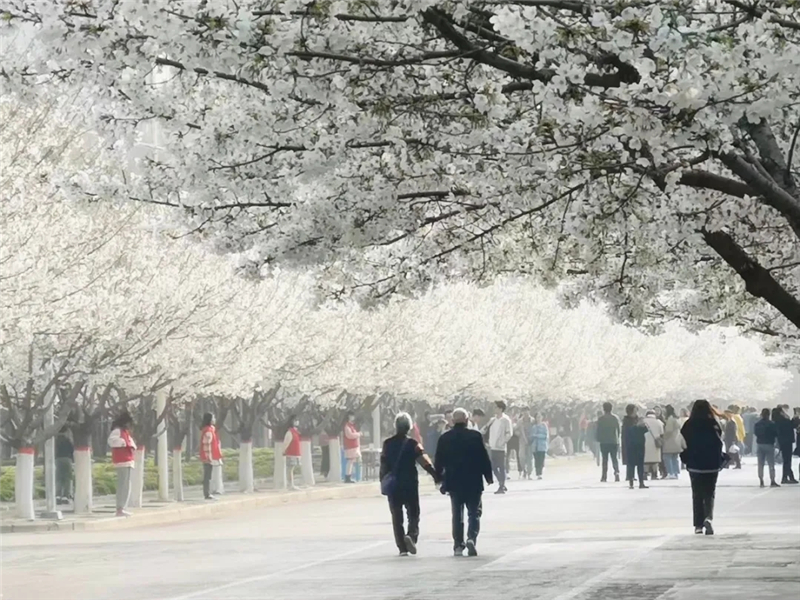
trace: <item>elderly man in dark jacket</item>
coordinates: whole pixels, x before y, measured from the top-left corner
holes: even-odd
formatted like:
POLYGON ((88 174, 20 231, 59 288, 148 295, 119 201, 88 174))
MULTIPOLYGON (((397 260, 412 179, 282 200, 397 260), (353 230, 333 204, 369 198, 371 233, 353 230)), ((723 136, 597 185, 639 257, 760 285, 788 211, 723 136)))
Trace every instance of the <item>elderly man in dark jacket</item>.
POLYGON ((452 530, 455 556, 463 556, 465 548, 470 556, 477 556, 476 543, 480 528, 480 519, 482 512, 482 494, 484 490, 484 479, 490 486, 493 482, 492 464, 481 434, 477 431, 468 429, 468 412, 460 407, 453 412, 454 427, 442 435, 439 441, 434 462, 436 478, 442 482, 442 493, 449 493, 451 501, 452 515, 452 530), (468 527, 466 544, 464 540, 464 522, 463 515, 465 506, 468 514, 468 527))

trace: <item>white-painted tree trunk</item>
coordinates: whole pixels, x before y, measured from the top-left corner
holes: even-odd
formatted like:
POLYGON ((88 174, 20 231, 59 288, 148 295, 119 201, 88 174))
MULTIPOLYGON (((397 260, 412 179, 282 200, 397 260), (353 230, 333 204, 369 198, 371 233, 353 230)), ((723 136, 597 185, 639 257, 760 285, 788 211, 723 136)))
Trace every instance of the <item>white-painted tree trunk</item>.
POLYGON ((212 470, 211 489, 211 493, 221 495, 225 492, 224 488, 223 465, 214 465, 212 470))
POLYGON ((333 438, 329 440, 330 465, 329 480, 339 482, 341 482, 342 465, 341 458, 341 444, 339 438, 333 438))
POLYGON ((238 488, 240 492, 247 493, 252 493, 254 490, 254 485, 252 441, 244 441, 240 443, 239 452, 239 481, 238 488))
POLYGON ((131 474, 131 490, 129 500, 129 506, 133 508, 141 508, 143 504, 144 470, 145 456, 146 447, 142 446, 136 449, 135 454, 134 467, 131 474))
POLYGON ((276 440, 274 444, 274 488, 280 490, 286 489, 287 485, 286 478, 287 478, 286 465, 286 461, 283 452, 283 442, 276 440))
POLYGON ((180 502, 184 501, 183 479, 182 464, 182 447, 173 448, 173 486, 176 501, 180 502))
POLYGON ((373 436, 372 441, 372 448, 380 448, 382 443, 381 436, 381 412, 380 405, 375 407, 372 413, 373 426, 372 429, 373 436))
POLYGON ((74 452, 75 486, 74 495, 74 508, 75 514, 90 514, 93 509, 93 483, 91 447, 75 447, 74 452))
POLYGON ((303 439, 300 444, 301 452, 301 471, 304 485, 309 486, 314 486, 315 482, 313 469, 312 452, 312 444, 310 440, 303 439))
POLYGON ((15 480, 15 503, 16 515, 20 518, 31 520, 35 520, 35 515, 33 499, 34 485, 34 448, 30 447, 24 447, 19 449, 16 457, 15 480))
MULTIPOLYGON (((158 472, 158 499, 162 501, 169 501, 169 454, 167 430, 167 420, 165 417, 159 425, 157 435, 157 445, 156 450, 157 454, 158 472)), ((157 407, 157 413, 159 416, 163 414, 166 408, 166 393, 162 390, 157 393, 156 401, 157 407)))

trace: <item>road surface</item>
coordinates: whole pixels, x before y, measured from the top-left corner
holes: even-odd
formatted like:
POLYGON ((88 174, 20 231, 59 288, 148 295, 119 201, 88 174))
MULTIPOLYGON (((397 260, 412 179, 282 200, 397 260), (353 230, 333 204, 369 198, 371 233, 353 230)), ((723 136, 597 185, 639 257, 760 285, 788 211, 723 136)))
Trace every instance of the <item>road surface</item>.
POLYGON ((383 498, 331 501, 244 512, 238 516, 159 527, 94 533, 12 534, 2 538, 2 590, 4 600, 359 600, 539 599, 556 600, 783 600, 800 596, 800 486, 760 490, 755 481, 755 466, 749 461, 741 472, 724 471, 717 494, 716 537, 693 535, 689 481, 653 482, 650 490, 628 490, 624 483, 601 484, 594 465, 549 470, 543 482, 510 482, 507 496, 486 495, 478 558, 453 558, 449 533, 449 502, 438 494, 423 497, 420 550, 417 557, 400 558, 392 542, 388 511, 383 498))

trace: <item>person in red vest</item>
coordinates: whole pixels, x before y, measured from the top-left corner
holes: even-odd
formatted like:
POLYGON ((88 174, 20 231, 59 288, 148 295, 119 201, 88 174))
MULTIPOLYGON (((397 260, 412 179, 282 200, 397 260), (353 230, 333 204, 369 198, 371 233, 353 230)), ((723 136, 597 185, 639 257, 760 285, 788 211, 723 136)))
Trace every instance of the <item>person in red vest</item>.
POLYGON ((355 426, 355 414, 352 412, 348 412, 346 421, 343 430, 343 444, 346 463, 346 472, 345 483, 355 483, 352 477, 355 464, 361 459, 360 439, 362 435, 355 426))
POLYGON ((283 454, 286 461, 287 481, 291 490, 298 490, 299 488, 295 486, 294 479, 295 468, 300 465, 301 449, 301 440, 298 428, 299 423, 296 416, 292 415, 289 420, 287 431, 284 437, 283 444, 283 454))
POLYGON ((117 473, 116 502, 116 517, 126 517, 131 515, 125 510, 128 504, 131 488, 131 473, 134 466, 134 456, 136 445, 131 435, 130 431, 133 421, 129 413, 124 412, 112 422, 111 431, 108 440, 108 445, 111 449, 112 455, 112 461, 117 473))
POLYGON ((200 449, 200 459, 203 464, 203 492, 205 500, 215 500, 210 491, 211 480, 214 466, 222 465, 221 443, 215 427, 215 416, 209 412, 204 414, 201 428, 200 449))

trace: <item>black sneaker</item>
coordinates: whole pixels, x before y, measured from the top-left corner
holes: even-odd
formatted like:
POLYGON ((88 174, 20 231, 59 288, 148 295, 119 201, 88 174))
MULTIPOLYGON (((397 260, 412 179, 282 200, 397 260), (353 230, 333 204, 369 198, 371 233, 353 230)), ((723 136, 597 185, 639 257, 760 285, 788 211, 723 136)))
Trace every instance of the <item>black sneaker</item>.
POLYGON ((770 485, 771 488, 779 488, 781 487, 777 482, 773 480, 770 485))
POLYGON ((498 488, 498 490, 496 490, 495 495, 501 495, 506 493, 504 488, 498 488))
POLYGON ((411 555, 417 555, 417 548, 415 543, 410 536, 406 535, 404 538, 405 547, 411 555))
POLYGON ((619 474, 615 474, 615 482, 620 482, 620 476, 619 474))
POLYGON ((704 523, 705 535, 710 536, 710 535, 714 535, 714 530, 712 525, 712 521, 709 519, 705 519, 704 523))
POLYGON ((472 557, 476 557, 478 554, 476 548, 476 544, 474 540, 467 540, 466 545, 468 556, 472 557))
POLYGON ((409 553, 408 552, 400 551, 399 556, 402 557, 408 557, 409 555, 409 553))
POLYGON ((463 557, 463 555, 465 548, 463 547, 456 547, 458 548, 454 548, 454 556, 459 557, 463 557))

